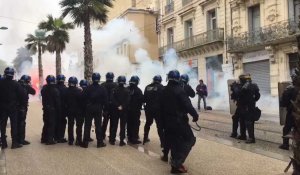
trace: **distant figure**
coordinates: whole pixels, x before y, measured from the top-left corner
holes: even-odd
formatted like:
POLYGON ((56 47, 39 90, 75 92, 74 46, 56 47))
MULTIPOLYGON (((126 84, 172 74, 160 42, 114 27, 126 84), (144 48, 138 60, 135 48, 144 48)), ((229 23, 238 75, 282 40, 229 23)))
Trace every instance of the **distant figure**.
POLYGON ((206 98, 208 94, 207 90, 207 86, 204 84, 202 78, 199 82, 200 84, 196 87, 196 91, 198 95, 198 109, 200 112, 201 106, 200 108, 201 99, 203 99, 204 106, 204 110, 206 110, 206 98))

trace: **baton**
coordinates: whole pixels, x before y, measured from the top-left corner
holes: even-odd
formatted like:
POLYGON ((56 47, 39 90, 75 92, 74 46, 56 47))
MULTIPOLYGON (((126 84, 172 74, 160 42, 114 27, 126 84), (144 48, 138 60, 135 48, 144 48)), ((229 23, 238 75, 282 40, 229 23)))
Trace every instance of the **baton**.
POLYGON ((197 122, 193 122, 196 124, 197 128, 196 128, 192 126, 190 127, 196 131, 201 131, 201 127, 197 122))

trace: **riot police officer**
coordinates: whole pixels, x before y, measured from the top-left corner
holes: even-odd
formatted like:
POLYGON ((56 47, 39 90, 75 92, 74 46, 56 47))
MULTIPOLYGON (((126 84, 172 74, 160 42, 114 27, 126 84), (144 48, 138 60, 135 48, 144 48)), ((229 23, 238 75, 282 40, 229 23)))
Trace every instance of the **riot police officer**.
POLYGON ((289 85, 284 91, 280 99, 280 107, 285 107, 287 111, 286 117, 285 124, 283 128, 283 144, 279 146, 280 149, 289 150, 289 138, 285 137, 287 135, 291 132, 292 129, 295 125, 294 118, 292 114, 293 107, 292 106, 291 101, 295 101, 297 94, 298 91, 297 90, 295 87, 296 79, 296 75, 292 75, 291 77, 292 81, 292 85, 289 85))
POLYGON ((19 110, 18 113, 18 129, 19 127, 18 131, 19 143, 23 145, 27 145, 31 143, 25 139, 26 123, 26 121, 28 108, 29 94, 34 95, 36 94, 36 92, 34 88, 32 88, 31 83, 31 77, 27 75, 23 75, 20 80, 20 84, 22 87, 25 93, 25 106, 24 106, 20 108, 25 110, 19 110))
POLYGON ((6 128, 8 119, 8 117, 10 118, 11 130, 12 144, 11 148, 13 149, 23 147, 21 146, 23 145, 19 144, 18 131, 18 110, 22 110, 24 111, 26 109, 17 109, 20 107, 24 107, 26 103, 25 98, 25 93, 21 86, 19 85, 17 81, 13 80, 14 74, 14 69, 9 67, 7 67, 4 71, 4 79, 0 81, 0 103, 1 115, 0 113, 1 135, 2 147, 3 149, 7 148, 6 132, 6 128))
POLYGON ((187 117, 186 113, 189 113, 193 118, 194 122, 198 121, 198 114, 192 105, 190 100, 181 86, 179 81, 180 77, 180 73, 176 70, 173 70, 168 73, 168 82, 167 86, 163 89, 161 99, 161 108, 162 112, 163 124, 165 130, 166 142, 168 146, 171 150, 171 157, 172 155, 171 166, 172 166, 171 173, 186 173, 187 171, 183 164, 196 140, 186 117, 187 117))
POLYGON ((240 79, 242 87, 239 97, 239 106, 240 110, 239 115, 241 115, 241 117, 245 122, 246 129, 248 133, 249 139, 245 142, 248 144, 255 143, 254 127, 256 111, 256 102, 260 99, 260 95, 258 86, 254 83, 252 83, 251 76, 250 74, 245 74, 240 76, 240 79))
MULTIPOLYGON (((164 87, 161 83, 162 79, 160 75, 157 75, 153 77, 153 82, 150 84, 146 86, 144 93, 145 112, 146 118, 146 122, 144 128, 144 133, 143 144, 144 144, 150 141, 149 137, 149 133, 151 125, 152 125, 154 120, 155 120, 157 128, 157 130, 160 140, 160 144, 162 148, 165 148, 164 144, 165 143, 164 134, 162 123, 160 107, 161 103, 160 99, 162 91, 164 87)), ((164 155, 168 155, 168 152, 165 152, 165 149, 163 151, 164 155)))
POLYGON ((110 119, 113 114, 112 96, 113 89, 114 90, 117 86, 117 84, 113 82, 114 78, 114 74, 112 72, 108 72, 106 75, 106 82, 102 83, 102 86, 105 87, 106 90, 108 94, 108 102, 107 106, 103 109, 103 117, 102 130, 102 134, 104 140, 106 136, 106 134, 107 126, 110 119))
POLYGON ((89 142, 92 123, 93 119, 94 119, 96 133, 97 143, 97 148, 103 147, 107 146, 106 145, 103 141, 101 130, 102 117, 103 107, 107 105, 108 100, 107 93, 105 88, 98 83, 100 83, 100 79, 101 77, 99 73, 93 73, 92 75, 92 79, 93 83, 89 86, 87 88, 85 92, 84 91, 84 96, 86 103, 86 116, 84 126, 84 134, 82 147, 87 148, 89 142))
POLYGON ((55 134, 55 130, 59 116, 59 112, 61 111, 61 98, 58 90, 55 83, 55 77, 52 75, 47 75, 46 80, 47 84, 43 86, 42 90, 41 91, 42 98, 43 112, 43 118, 44 124, 43 128, 42 133, 41 143, 45 143, 47 145, 51 145, 56 144, 55 139, 54 141, 55 134))
POLYGON ((81 115, 80 117, 80 111, 81 95, 81 91, 82 90, 77 87, 78 81, 76 77, 70 77, 68 81, 69 86, 66 92, 65 97, 65 103, 67 111, 68 123, 68 141, 69 145, 73 145, 74 139, 74 126, 76 120, 76 140, 75 144, 78 145, 82 144, 82 121, 83 119, 81 115))
POLYGON ((140 122, 141 110, 143 102, 143 94, 141 90, 138 86, 140 80, 138 76, 132 76, 130 79, 128 89, 130 93, 130 100, 128 114, 127 129, 128 141, 132 144, 138 144, 142 143, 139 139, 139 130, 140 122))
POLYGON ((116 87, 113 91, 112 95, 113 115, 111 116, 110 125, 110 133, 109 142, 111 145, 115 145, 116 135, 117 130, 119 121, 120 119, 120 146, 123 146, 127 144, 124 142, 127 119, 127 114, 129 106, 130 99, 130 95, 129 90, 125 87, 126 81, 126 77, 124 76, 119 76, 117 79, 118 87, 116 87))
POLYGON ((57 75, 57 89, 58 89, 60 93, 61 103, 61 111, 59 111, 59 115, 56 127, 55 139, 56 139, 58 143, 66 143, 67 141, 65 138, 65 132, 67 123, 66 112, 65 99, 65 95, 67 88, 65 85, 65 81, 66 77, 64 75, 60 74, 61 75, 57 75))
POLYGON ((186 74, 182 74, 180 78, 180 81, 183 88, 186 93, 190 98, 194 98, 195 96, 195 92, 192 87, 188 84, 189 82, 189 76, 186 74))

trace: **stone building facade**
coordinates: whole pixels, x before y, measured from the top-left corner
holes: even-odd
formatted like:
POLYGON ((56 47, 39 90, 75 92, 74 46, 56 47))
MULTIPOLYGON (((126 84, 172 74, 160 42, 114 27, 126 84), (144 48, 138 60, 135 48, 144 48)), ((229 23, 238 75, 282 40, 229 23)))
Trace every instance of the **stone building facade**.
POLYGON ((242 73, 248 73, 252 74, 253 79, 260 87, 262 93, 274 96, 278 96, 278 82, 289 81, 297 60, 297 51, 296 37, 300 32, 298 28, 300 0, 162 0, 160 6, 161 6, 160 33, 159 39, 160 55, 162 57, 168 48, 174 48, 180 57, 188 62, 194 69, 198 71, 198 77, 205 80, 213 91, 220 78, 226 74, 231 74, 236 78, 242 73))

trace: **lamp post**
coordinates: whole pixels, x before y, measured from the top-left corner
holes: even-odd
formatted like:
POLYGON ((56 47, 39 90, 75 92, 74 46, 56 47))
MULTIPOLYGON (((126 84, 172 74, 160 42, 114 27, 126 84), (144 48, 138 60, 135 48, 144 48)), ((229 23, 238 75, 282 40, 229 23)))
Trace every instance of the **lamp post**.
POLYGON ((0 26, 0 30, 7 30, 8 28, 4 26, 2 26, 1 28, 0 26))

